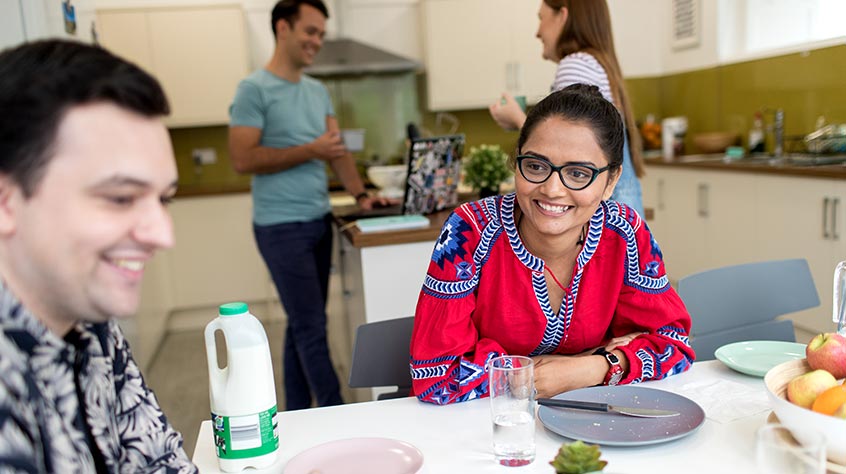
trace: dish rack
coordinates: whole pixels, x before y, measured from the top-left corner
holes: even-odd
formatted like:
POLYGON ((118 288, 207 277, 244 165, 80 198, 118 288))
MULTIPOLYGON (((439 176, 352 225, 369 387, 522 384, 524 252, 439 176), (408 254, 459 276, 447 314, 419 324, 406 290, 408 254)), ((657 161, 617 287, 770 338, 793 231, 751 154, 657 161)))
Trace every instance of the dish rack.
POLYGON ((812 153, 846 153, 846 124, 831 124, 820 128, 804 137, 804 142, 808 151, 812 153))

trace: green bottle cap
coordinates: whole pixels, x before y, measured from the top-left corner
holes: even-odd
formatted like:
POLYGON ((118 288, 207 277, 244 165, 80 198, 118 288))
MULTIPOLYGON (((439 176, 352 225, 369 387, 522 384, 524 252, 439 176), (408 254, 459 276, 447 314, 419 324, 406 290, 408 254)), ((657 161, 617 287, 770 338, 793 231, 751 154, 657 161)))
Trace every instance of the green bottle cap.
POLYGON ((247 313, 248 311, 248 305, 243 302, 234 302, 230 303, 226 303, 219 306, 219 312, 220 316, 235 316, 247 313))

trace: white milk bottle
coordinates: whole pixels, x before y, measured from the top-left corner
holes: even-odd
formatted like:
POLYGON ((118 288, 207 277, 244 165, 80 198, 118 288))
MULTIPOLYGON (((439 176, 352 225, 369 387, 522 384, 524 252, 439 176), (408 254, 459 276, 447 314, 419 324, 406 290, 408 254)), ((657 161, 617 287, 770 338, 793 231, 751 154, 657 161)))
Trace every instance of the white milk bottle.
POLYGON ((275 385, 268 342, 263 326, 249 311, 244 302, 222 304, 219 308, 219 316, 205 327, 205 338, 209 371, 211 413, 216 450, 221 470, 227 472, 238 472, 248 467, 261 468, 269 466, 275 462, 279 443, 278 435, 275 385), (223 369, 218 366, 215 333, 221 330, 225 340, 227 365, 223 369))

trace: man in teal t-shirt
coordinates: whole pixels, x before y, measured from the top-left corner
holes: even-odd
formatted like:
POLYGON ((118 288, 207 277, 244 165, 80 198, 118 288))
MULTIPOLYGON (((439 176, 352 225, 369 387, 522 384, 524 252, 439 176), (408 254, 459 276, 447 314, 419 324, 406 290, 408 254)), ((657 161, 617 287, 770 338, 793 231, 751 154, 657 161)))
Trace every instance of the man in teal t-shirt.
POLYGON ((239 84, 230 112, 229 145, 233 166, 238 173, 252 173, 253 219, 254 233, 259 250, 269 269, 288 317, 284 353, 284 383, 287 410, 311 407, 313 396, 319 406, 342 404, 338 380, 330 359, 326 337, 326 302, 332 243, 331 221, 325 168, 327 163, 363 209, 370 209, 376 200, 368 195, 357 172, 354 160, 341 141, 338 125, 327 90, 321 83, 303 74, 303 69, 311 64, 322 44, 328 12, 322 0, 281 0, 273 8, 271 25, 276 41, 274 54, 265 68, 254 72, 239 84))

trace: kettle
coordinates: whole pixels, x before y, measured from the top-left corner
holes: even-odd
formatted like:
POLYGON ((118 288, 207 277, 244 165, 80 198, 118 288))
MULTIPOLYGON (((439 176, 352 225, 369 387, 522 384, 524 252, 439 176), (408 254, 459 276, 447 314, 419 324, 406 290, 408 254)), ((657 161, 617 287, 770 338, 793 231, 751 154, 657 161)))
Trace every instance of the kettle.
POLYGON ((837 325, 837 333, 846 337, 846 260, 838 264, 835 269, 833 285, 833 320, 837 325))

